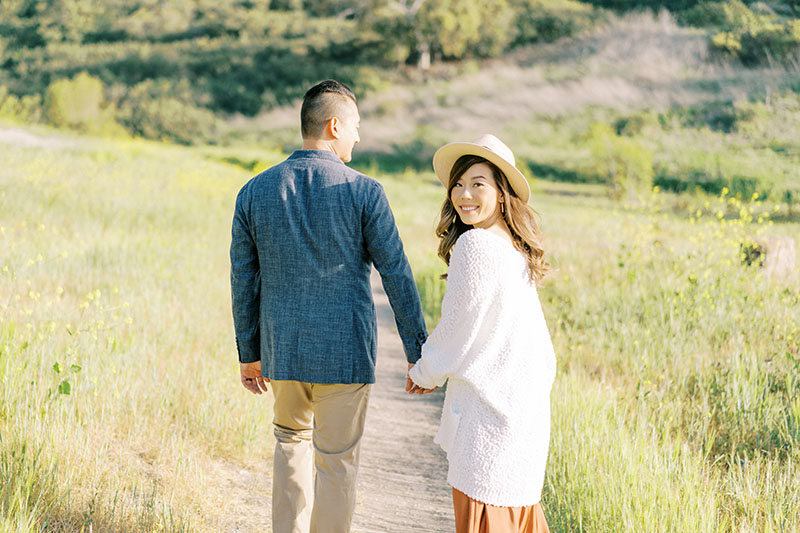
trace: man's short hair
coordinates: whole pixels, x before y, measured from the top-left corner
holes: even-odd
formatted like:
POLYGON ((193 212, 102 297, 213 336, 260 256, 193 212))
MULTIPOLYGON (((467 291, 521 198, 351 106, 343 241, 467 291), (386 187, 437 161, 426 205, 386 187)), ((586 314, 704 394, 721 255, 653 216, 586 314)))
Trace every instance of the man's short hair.
POLYGON ((343 97, 351 100, 356 103, 356 96, 348 86, 336 80, 325 80, 308 90, 304 96, 301 111, 301 129, 303 138, 319 138, 327 121, 336 116, 338 105, 343 97))

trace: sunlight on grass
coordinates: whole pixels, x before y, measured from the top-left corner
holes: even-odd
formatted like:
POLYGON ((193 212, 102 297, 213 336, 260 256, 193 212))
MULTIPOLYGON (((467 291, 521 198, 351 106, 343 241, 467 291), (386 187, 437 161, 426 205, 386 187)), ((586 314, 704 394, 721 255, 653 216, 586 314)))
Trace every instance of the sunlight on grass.
POLYGON ((0 171, 0 338, 0 422, 2 473, 7 481, 0 490, 0 512, 15 530, 42 526, 76 531, 93 523, 95 530, 182 530, 203 526, 202 517, 219 508, 220 489, 208 484, 203 474, 206 462, 222 458, 267 466, 265 425, 272 419, 267 403, 260 409, 239 385, 230 313, 227 252, 233 202, 237 190, 251 174, 231 166, 214 163, 194 152, 138 143, 105 143, 99 148, 51 151, 0 147, 5 164, 0 171))
MULTIPOLYGON (((800 417, 800 294, 796 278, 770 279, 755 266, 743 265, 742 246, 760 234, 797 234, 797 225, 773 225, 769 220, 776 207, 750 197, 748 202, 727 195, 692 199, 700 205, 688 215, 672 215, 676 197, 658 192, 631 205, 616 204, 594 186, 534 184, 532 203, 542 214, 546 245, 557 271, 539 292, 559 359, 559 372, 553 392, 553 435, 543 504, 554 531, 788 531, 800 528, 800 490, 796 487, 800 417)), ((420 217, 400 220, 430 327, 436 324, 444 283, 437 278, 446 268, 436 257, 431 223, 420 217)), ((418 210, 437 214, 444 190, 429 179, 384 178, 393 206, 414 202, 418 210)))
MULTIPOLYGON (((130 142, 86 142, 54 149, 0 147, 4 163, 0 175, 0 415, 0 529, 18 531, 60 530, 213 531, 236 494, 225 490, 215 475, 224 464, 269 469, 269 402, 257 403, 239 386, 230 312, 227 251, 235 191, 256 171, 280 159, 282 155, 240 154, 220 150, 184 149, 130 142)), ((796 488, 800 418, 800 293, 796 279, 773 279, 742 263, 742 245, 759 234, 797 235, 798 224, 771 224, 774 204, 722 195, 681 197, 657 192, 628 206, 611 201, 601 185, 533 183, 532 204, 541 213, 546 245, 556 271, 539 291, 560 364, 553 395, 553 433, 543 504, 553 531, 788 531, 800 528, 800 489, 796 488)), ((445 284, 433 233, 444 190, 430 171, 378 175, 390 199, 417 280, 429 327, 436 325, 445 284)))

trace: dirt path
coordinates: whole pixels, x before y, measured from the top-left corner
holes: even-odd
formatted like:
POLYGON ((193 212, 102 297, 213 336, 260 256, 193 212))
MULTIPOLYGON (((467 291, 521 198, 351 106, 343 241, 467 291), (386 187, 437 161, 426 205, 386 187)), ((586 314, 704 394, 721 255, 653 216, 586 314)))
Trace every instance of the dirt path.
POLYGON ((382 289, 379 277, 374 274, 372 280, 375 303, 378 315, 379 339, 376 383, 372 390, 362 445, 356 514, 353 526, 353 532, 387 533, 398 532, 445 532, 454 531, 452 515, 451 490, 446 481, 447 465, 445 455, 432 440, 438 426, 443 396, 441 391, 422 396, 410 396, 403 391, 407 367, 389 303, 382 289))
POLYGON ((60 148, 74 146, 75 142, 64 137, 56 135, 42 136, 22 128, 14 127, 0 127, 0 144, 7 144, 19 147, 29 147, 60 148))
MULTIPOLYGON (((396 329, 392 312, 378 276, 373 272, 372 284, 378 318, 379 338, 376 384, 372 388, 365 432, 362 443, 356 508, 352 531, 356 533, 394 533, 421 532, 434 533, 454 531, 452 513, 451 490, 446 481, 447 465, 445 455, 432 440, 438 425, 443 396, 441 391, 422 396, 410 396, 403 391, 407 365, 396 329)), ((274 443, 270 428, 264 432, 268 466, 263 470, 255 470, 224 460, 217 460, 206 466, 208 479, 219 489, 217 505, 206 511, 204 530, 231 533, 246 533, 265 530, 263 524, 269 524, 271 495, 271 454, 274 443)))

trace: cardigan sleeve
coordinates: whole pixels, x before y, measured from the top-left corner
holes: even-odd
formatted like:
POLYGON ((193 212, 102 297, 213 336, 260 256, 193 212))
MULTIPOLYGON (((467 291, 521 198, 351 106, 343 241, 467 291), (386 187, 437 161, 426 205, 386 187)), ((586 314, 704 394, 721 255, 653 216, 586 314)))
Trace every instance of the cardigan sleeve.
POLYGON ((424 388, 431 388, 440 386, 457 371, 465 360, 476 355, 470 352, 482 328, 483 323, 497 291, 498 256, 492 253, 488 240, 496 237, 481 234, 484 230, 470 230, 463 234, 454 246, 448 271, 447 290, 442 302, 440 322, 422 347, 422 357, 409 372, 412 382, 424 388))

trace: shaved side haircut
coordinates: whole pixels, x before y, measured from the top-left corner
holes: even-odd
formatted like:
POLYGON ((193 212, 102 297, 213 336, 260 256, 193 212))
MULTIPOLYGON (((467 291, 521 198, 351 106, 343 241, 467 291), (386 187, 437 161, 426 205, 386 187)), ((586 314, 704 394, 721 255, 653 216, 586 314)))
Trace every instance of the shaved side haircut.
POLYGON ((338 115, 339 107, 346 99, 350 99, 353 103, 357 103, 355 95, 347 85, 335 80, 326 80, 316 85, 307 91, 304 97, 301 110, 301 129, 303 138, 319 138, 327 121, 338 115))

